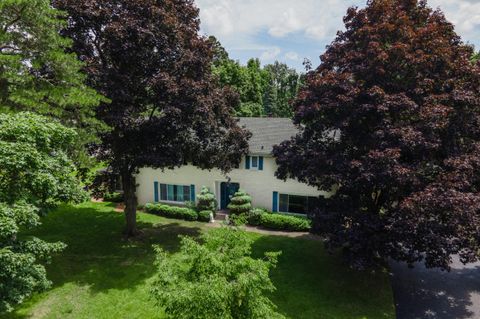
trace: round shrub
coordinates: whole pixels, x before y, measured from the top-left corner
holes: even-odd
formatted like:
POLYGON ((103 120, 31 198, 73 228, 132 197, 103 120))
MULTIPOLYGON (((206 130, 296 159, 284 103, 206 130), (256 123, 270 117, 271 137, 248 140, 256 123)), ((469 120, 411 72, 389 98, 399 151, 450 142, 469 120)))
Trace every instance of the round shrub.
POLYGON ((196 207, 198 211, 210 211, 215 212, 217 207, 217 201, 214 194, 210 191, 207 187, 203 186, 201 192, 197 196, 197 207, 196 207))
POLYGON ((241 190, 239 190, 234 196, 231 200, 231 201, 227 208, 229 209, 231 214, 233 215, 248 214, 251 209, 252 209, 251 198, 248 194, 241 190))
POLYGON ((198 220, 204 222, 210 222, 210 215, 214 213, 213 212, 209 210, 203 210, 198 213, 198 220))

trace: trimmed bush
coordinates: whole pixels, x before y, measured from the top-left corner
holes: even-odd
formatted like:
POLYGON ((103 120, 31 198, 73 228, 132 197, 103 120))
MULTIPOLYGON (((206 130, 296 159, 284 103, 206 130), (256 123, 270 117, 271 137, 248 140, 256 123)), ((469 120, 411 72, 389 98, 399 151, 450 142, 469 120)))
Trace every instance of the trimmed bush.
POLYGON ((248 223, 248 215, 245 213, 238 215, 230 215, 229 222, 230 220, 230 225, 235 226, 240 226, 244 225, 248 223))
POLYGON ((111 193, 105 193, 103 197, 103 200, 107 202, 111 202, 118 203, 123 202, 124 198, 123 193, 115 192, 111 193))
POLYGON ((198 213, 191 209, 183 207, 178 207, 161 204, 152 204, 150 203, 145 205, 145 210, 147 213, 156 214, 164 217, 177 219, 181 219, 189 221, 193 221, 198 220, 198 213))
POLYGON ((196 207, 198 211, 208 211, 215 212, 217 208, 217 201, 214 194, 210 191, 207 187, 203 186, 201 192, 197 196, 197 207, 196 207))
POLYGON ((209 210, 203 210, 198 213, 198 220, 204 222, 210 222, 210 214, 213 214, 213 212, 209 210))
POLYGON ((270 213, 266 213, 260 216, 260 225, 268 229, 276 230, 293 231, 309 231, 311 227, 311 221, 307 219, 299 217, 293 216, 270 213))
POLYGON ((248 214, 252 208, 251 202, 251 198, 248 194, 241 190, 239 190, 234 196, 231 200, 231 201, 227 208, 229 209, 231 214, 234 215, 248 214))
POLYGON ((253 226, 257 226, 261 225, 261 216, 267 213, 262 209, 252 209, 248 214, 247 218, 248 222, 248 224, 253 226))

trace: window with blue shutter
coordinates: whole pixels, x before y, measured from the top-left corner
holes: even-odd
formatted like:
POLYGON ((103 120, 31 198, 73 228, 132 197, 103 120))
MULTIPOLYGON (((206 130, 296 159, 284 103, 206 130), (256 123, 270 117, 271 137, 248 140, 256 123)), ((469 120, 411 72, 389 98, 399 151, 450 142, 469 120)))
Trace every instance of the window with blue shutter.
POLYGON ((156 202, 161 201, 175 202, 182 203, 189 201, 195 201, 195 185, 180 185, 160 184, 157 182, 155 182, 154 187, 154 194, 156 202))
POLYGON ((264 164, 264 157, 260 156, 246 156, 245 167, 248 170, 263 170, 264 164))

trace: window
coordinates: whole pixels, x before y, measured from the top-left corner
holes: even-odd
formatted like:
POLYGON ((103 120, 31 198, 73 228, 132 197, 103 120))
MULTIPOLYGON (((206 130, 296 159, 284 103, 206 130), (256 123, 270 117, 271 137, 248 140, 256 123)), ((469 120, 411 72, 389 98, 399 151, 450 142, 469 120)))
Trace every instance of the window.
POLYGON ((263 170, 264 158, 261 156, 247 156, 246 159, 245 164, 245 168, 248 170, 257 170, 261 171, 263 170))
POLYGON ((287 213, 308 214, 315 205, 317 198, 313 197, 301 196, 296 195, 280 194, 279 197, 279 211, 287 213))
POLYGON ((183 202, 190 201, 191 197, 190 196, 190 186, 178 185, 177 185, 160 184, 160 201, 183 202))
POLYGON ((258 156, 252 156, 251 159, 251 168, 254 169, 258 169, 258 163, 259 161, 258 156))

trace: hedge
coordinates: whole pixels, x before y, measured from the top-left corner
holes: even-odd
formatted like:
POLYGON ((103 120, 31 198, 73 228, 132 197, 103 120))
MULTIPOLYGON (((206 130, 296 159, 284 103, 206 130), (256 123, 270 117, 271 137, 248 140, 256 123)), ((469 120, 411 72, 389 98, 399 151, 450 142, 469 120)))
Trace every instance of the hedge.
POLYGON ((199 215, 196 211, 189 208, 172 206, 161 204, 152 204, 150 203, 145 205, 145 210, 147 213, 156 214, 165 217, 170 218, 181 219, 189 221, 194 221, 198 220, 199 215))
POLYGON ((310 220, 304 218, 292 216, 270 213, 265 213, 260 216, 260 225, 268 229, 276 230, 293 231, 300 231, 298 232, 309 231, 311 228, 311 224, 310 220))

